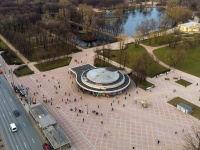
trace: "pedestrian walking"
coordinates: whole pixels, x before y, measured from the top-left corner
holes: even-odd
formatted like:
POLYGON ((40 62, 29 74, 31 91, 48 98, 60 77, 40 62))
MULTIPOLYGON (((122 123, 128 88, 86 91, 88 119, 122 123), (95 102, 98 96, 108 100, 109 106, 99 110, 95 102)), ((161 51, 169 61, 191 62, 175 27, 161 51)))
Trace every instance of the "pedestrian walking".
POLYGON ((112 107, 112 112, 114 110, 112 107))
POLYGON ((158 140, 157 143, 160 144, 160 140, 158 140))
POLYGON ((118 99, 118 105, 120 101, 118 99))
POLYGON ((112 107, 112 102, 111 105, 112 107))
POLYGON ((98 107, 99 109, 99 104, 98 107))
POLYGON ((84 119, 83 117, 83 121, 84 123, 84 119))
POLYGON ((177 132, 174 133, 177 134, 177 132))
POLYGON ((184 132, 184 129, 181 131, 184 132))
POLYGON ((52 106, 52 101, 51 104, 52 106))

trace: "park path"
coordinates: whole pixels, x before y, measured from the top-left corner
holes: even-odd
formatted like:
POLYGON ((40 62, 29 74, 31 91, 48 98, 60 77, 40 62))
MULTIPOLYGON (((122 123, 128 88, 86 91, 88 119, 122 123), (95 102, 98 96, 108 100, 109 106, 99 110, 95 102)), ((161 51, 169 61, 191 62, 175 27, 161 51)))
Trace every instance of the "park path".
POLYGON ((29 60, 23 56, 24 55, 20 53, 19 50, 16 49, 10 42, 5 39, 5 37, 3 37, 0 33, 0 39, 14 52, 26 65, 27 63, 27 65, 30 69, 36 73, 37 73, 41 72, 35 67, 33 62, 29 62, 29 60))
POLYGON ((153 51, 160 48, 166 47, 168 45, 163 45, 155 47, 149 46, 142 44, 140 44, 141 46, 145 48, 148 53, 149 53, 151 57, 153 57, 154 60, 159 60, 159 64, 165 67, 166 68, 171 68, 171 67, 161 61, 154 55, 153 51))
MULTIPOLYGON (((82 50, 82 52, 76 53, 69 55, 67 56, 72 56, 72 60, 78 59, 81 57, 79 56, 83 56, 87 53, 88 54, 90 59, 85 59, 84 63, 88 63, 93 64, 94 62, 95 50, 100 49, 103 47, 101 46, 98 46, 86 49, 85 49, 81 47, 77 47, 82 50)), ((0 34, 0 39, 14 52, 15 52, 18 57, 27 64, 29 68, 35 72, 36 74, 41 72, 33 65, 38 64, 38 62, 29 62, 29 60, 24 57, 17 49, 0 34)), ((158 59, 153 53, 154 50, 164 47, 168 46, 166 45, 164 45, 156 47, 149 46, 142 44, 140 44, 141 46, 145 48, 150 55, 154 57, 154 59, 159 60, 159 64, 167 68, 170 68, 170 66, 169 66, 158 59)), ((113 50, 119 50, 119 48, 120 42, 116 42, 114 43, 113 43, 105 45, 105 47, 108 47, 113 50)), ((124 41, 124 44, 128 44, 133 42, 136 40, 132 37, 131 37, 126 36, 122 37, 124 41)), ((175 70, 179 72, 181 74, 188 77, 192 78, 196 78, 196 77, 192 75, 176 69, 174 67, 173 70, 175 70)), ((121 66, 117 63, 113 61, 110 61, 111 64, 116 66, 119 67, 121 66)), ((125 67, 125 71, 126 73, 130 73, 131 71, 131 69, 127 67, 125 67)), ((72 61, 71 60, 72 66, 77 66, 77 64, 72 61)), ((60 57, 60 59, 66 57, 67 55, 60 57)), ((172 29, 171 29, 167 32, 172 32, 172 29)), ((47 60, 41 60, 44 61, 49 61, 47 60)))

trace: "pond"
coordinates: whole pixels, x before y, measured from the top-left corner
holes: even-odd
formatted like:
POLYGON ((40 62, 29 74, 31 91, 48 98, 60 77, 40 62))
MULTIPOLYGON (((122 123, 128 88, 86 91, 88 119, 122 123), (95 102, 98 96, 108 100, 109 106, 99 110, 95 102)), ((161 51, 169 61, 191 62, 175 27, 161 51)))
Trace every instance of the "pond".
MULTIPOLYGON (((165 9, 161 8, 148 8, 146 13, 145 11, 145 13, 138 10, 130 11, 126 11, 124 12, 124 16, 122 20, 118 20, 110 21, 108 22, 111 23, 116 22, 122 26, 126 36, 134 36, 135 33, 135 29, 137 25, 141 23, 143 21, 153 19, 157 22, 158 22, 160 18, 164 16, 165 12, 165 9)), ((88 42, 82 41, 79 37, 78 44, 79 46, 84 47, 91 47, 95 46, 100 45, 104 42, 109 43, 115 42, 116 40, 116 39, 99 34, 100 33, 95 33, 97 37, 97 40, 92 42, 88 42)), ((115 18, 115 15, 109 13, 104 15, 106 16, 104 17, 109 18, 115 18)))
POLYGON ((153 19, 156 21, 159 21, 161 17, 163 17, 165 13, 165 9, 155 8, 148 8, 148 12, 146 13, 142 12, 138 10, 130 11, 126 11, 125 14, 127 15, 125 20, 123 21, 123 25, 124 31, 126 36, 134 36, 135 34, 135 30, 136 26, 142 22, 143 21, 153 19))

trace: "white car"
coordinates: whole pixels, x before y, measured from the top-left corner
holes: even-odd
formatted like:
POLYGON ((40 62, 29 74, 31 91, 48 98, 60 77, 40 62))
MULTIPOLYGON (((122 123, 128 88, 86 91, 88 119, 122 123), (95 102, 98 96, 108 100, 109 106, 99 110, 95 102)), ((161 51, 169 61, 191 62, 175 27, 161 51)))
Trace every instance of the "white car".
POLYGON ((12 132, 16 132, 17 131, 17 127, 16 127, 15 123, 11 123, 9 128, 10 128, 11 133, 12 132))

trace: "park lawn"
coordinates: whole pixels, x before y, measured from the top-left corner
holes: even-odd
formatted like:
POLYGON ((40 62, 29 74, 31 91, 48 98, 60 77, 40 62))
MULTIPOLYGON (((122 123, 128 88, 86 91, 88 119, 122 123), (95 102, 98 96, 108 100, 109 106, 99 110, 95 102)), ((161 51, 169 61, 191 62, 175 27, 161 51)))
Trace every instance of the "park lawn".
POLYGON ((35 73, 27 66, 24 66, 18 69, 16 70, 18 71, 14 71, 15 75, 18 77, 24 76, 27 75, 35 73))
MULTIPOLYGON (((40 47, 34 48, 33 53, 29 59, 28 57, 29 61, 33 61, 33 62, 35 61, 44 60, 49 58, 48 56, 52 56, 50 58, 53 58, 66 55, 71 53, 67 51, 68 48, 69 50, 70 45, 66 45, 65 48, 66 50, 61 50, 56 48, 56 44, 54 44, 49 46, 48 45, 48 50, 46 50, 42 47, 40 47)), ((81 51, 77 49, 74 49, 71 51, 76 52, 81 51)))
POLYGON ((64 58, 56 60, 46 62, 34 65, 36 66, 34 67, 36 67, 41 71, 46 71, 58 68, 65 66, 68 66, 71 61, 72 57, 67 57, 65 58, 64 58))
POLYGON ((1 40, 0 41, 0 46, 4 49, 9 49, 5 43, 1 40))
MULTIPOLYGON (((185 60, 180 64, 176 67, 174 68, 176 68, 187 73, 194 75, 198 77, 200 77, 200 72, 199 68, 200 64, 200 49, 199 51, 200 44, 196 44, 193 46, 188 50, 187 49, 187 54, 185 60)), ((176 49, 170 48, 168 46, 163 48, 157 49, 153 51, 157 58, 159 58, 159 60, 167 64, 168 65, 170 65, 170 62, 168 58, 167 60, 167 54, 170 53, 174 54, 176 49)))
POLYGON ((150 39, 148 39, 141 41, 142 44, 155 47, 158 46, 165 45, 166 43, 166 42, 163 38, 162 36, 160 36, 150 39), (148 41, 151 40, 151 43, 148 41))
POLYGON ((181 85, 186 87, 192 84, 192 83, 189 82, 185 80, 181 79, 175 82, 181 85))
POLYGON ((10 49, 1 39, 0 41, 0 46, 5 50, 7 50, 7 53, 3 53, 1 54, 4 59, 5 60, 7 64, 11 65, 15 64, 19 65, 24 63, 23 62, 16 54, 16 53, 11 50, 10 49))
MULTIPOLYGON (((140 46, 137 48, 136 49, 134 43, 130 43, 132 44, 127 44, 127 48, 124 50, 127 51, 128 55, 130 58, 129 62, 127 63, 126 67, 131 68, 132 68, 134 60, 140 55, 144 54, 142 53, 147 53, 147 51, 141 46, 140 46)), ((153 77, 158 74, 163 72, 167 70, 168 69, 162 66, 157 63, 154 63, 156 64, 151 66, 153 67, 148 67, 147 72, 148 76, 153 77)), ((112 58, 113 61, 118 62, 119 62, 118 59, 120 52, 119 54, 119 50, 113 50, 111 53, 112 56, 115 56, 113 57, 112 58)), ((150 55, 148 53, 148 56, 152 59, 150 55)))
POLYGON ((147 81, 142 82, 144 83, 138 85, 138 87, 139 87, 144 90, 145 90, 149 87, 153 86, 153 84, 147 81))
POLYGON ((107 62, 105 62, 101 59, 96 58, 94 62, 94 66, 97 67, 110 67, 115 68, 119 70, 123 70, 123 68, 118 67, 111 64, 107 62))
POLYGON ((200 119, 200 110, 199 112, 200 108, 200 107, 199 107, 196 105, 189 102, 185 100, 180 97, 177 97, 173 99, 167 102, 175 107, 177 107, 177 104, 181 103, 181 102, 192 107, 193 109, 193 111, 189 114, 196 118, 199 119, 200 119))

